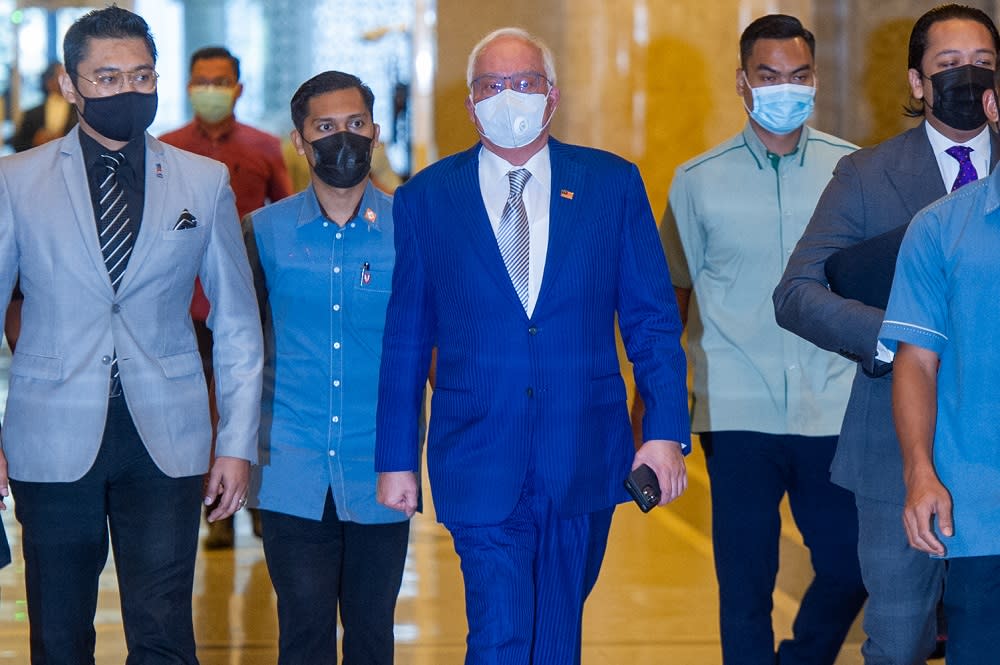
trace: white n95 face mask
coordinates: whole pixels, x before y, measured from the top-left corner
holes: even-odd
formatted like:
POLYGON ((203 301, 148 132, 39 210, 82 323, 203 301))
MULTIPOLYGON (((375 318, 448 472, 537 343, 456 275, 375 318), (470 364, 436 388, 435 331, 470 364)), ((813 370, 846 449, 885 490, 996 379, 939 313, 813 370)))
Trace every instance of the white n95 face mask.
POLYGON ((482 128, 482 134, 498 147, 511 149, 521 147, 530 143, 537 138, 548 123, 543 121, 548 95, 536 93, 531 94, 516 92, 508 87, 496 95, 482 100, 475 104, 475 114, 482 128))

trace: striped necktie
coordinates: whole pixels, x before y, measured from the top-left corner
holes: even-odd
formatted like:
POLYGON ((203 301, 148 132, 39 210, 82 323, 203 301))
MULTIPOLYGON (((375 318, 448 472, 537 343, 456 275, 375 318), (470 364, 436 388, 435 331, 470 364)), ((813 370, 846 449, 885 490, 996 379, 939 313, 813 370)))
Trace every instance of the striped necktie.
MULTIPOLYGON (((101 161, 106 171, 99 187, 98 216, 97 222, 101 250, 111 283, 116 292, 129 260, 134 243, 134 236, 131 228, 125 192, 118 180, 118 170, 124 162, 124 155, 118 152, 101 155, 101 161)), ((110 397, 116 397, 122 394, 117 355, 115 350, 111 366, 111 376, 110 397)))
POLYGON ((525 185, 532 175, 527 169, 517 169, 508 173, 510 185, 509 195, 501 217, 497 237, 499 249, 513 285, 523 307, 527 310, 528 300, 529 254, 529 228, 527 215, 522 195, 525 185))

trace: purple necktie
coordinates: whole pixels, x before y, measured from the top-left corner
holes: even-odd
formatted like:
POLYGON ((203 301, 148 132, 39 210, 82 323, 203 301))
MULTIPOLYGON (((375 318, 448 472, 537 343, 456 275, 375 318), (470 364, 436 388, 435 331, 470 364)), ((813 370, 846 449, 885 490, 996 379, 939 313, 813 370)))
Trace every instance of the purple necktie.
POLYGON ((978 174, 971 160, 970 154, 974 149, 969 147, 956 145, 947 149, 945 152, 958 161, 959 165, 959 172, 952 186, 951 191, 955 191, 960 188, 978 179, 978 174))

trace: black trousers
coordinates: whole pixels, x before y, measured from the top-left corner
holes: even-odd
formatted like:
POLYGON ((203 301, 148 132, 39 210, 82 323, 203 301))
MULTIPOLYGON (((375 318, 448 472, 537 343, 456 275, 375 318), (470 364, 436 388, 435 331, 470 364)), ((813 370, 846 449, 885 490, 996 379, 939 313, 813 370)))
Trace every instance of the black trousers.
POLYGON ((777 651, 782 665, 833 665, 846 635, 866 598, 857 553, 857 518, 852 494, 830 482, 828 472, 836 445, 836 437, 811 437, 736 431, 722 431, 701 434, 711 484, 714 555, 720 595, 720 620, 723 661, 726 665, 772 665, 776 662, 772 624, 772 599, 779 562, 780 521, 779 503, 787 492, 793 517, 808 548, 815 575, 802 600, 793 625, 793 638, 780 643, 777 651))
POLYGON ((390 665, 393 661, 394 645, 393 628, 395 604, 401 583, 408 541, 409 521, 384 524, 363 524, 339 520, 331 494, 328 490, 322 521, 317 521, 261 509, 263 547, 269 572, 277 597, 279 628, 279 665, 337 665, 337 623, 338 605, 343 626, 343 665, 390 665))
POLYGON ((202 475, 172 479, 161 472, 147 453, 134 426, 123 396, 110 399, 105 433, 95 464, 81 479, 69 483, 11 481, 17 519, 21 523, 32 665, 93 665, 96 633, 93 626, 98 596, 98 580, 107 560, 109 537, 115 560, 128 655, 125 665, 196 664, 192 614, 192 595, 202 490, 202 475))

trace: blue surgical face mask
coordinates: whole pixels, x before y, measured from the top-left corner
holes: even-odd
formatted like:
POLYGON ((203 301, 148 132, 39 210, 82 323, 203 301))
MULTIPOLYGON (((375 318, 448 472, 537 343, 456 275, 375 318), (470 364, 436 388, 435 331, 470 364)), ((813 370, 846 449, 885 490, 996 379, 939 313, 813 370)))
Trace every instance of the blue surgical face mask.
MULTIPOLYGON (((766 130, 777 135, 783 135, 793 132, 803 125, 814 110, 816 87, 794 84, 780 84, 771 86, 751 87, 753 103, 753 109, 746 108, 750 117, 766 130)), ((751 85, 743 72, 747 86, 751 85)))

